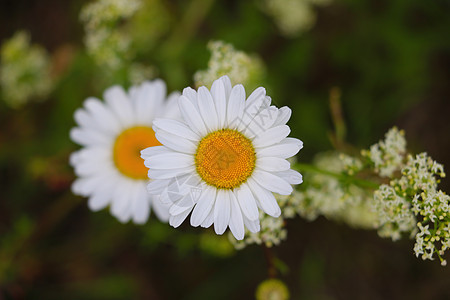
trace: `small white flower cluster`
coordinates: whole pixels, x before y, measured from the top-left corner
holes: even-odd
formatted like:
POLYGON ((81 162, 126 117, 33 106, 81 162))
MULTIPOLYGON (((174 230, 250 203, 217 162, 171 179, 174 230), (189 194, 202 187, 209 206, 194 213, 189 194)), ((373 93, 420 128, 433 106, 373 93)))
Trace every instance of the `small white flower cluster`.
POLYGON ((117 28, 120 21, 130 18, 142 5, 141 0, 98 0, 84 6, 80 14, 80 20, 84 23, 86 32, 85 41, 86 46, 89 53, 99 65, 103 65, 116 70, 122 64, 123 60, 130 56, 130 47, 131 41, 128 35, 117 28))
POLYGON ((248 91, 252 90, 259 85, 265 73, 264 67, 262 61, 256 56, 251 56, 242 51, 236 50, 233 46, 222 41, 210 41, 208 44, 208 48, 211 52, 211 57, 208 63, 208 67, 206 70, 195 72, 194 77, 196 86, 206 86, 210 87, 213 81, 224 75, 228 75, 232 84, 242 83, 248 91))
POLYGON ((324 174, 317 172, 305 173, 307 178, 301 191, 295 191, 293 197, 298 200, 297 212, 303 217, 309 220, 313 220, 322 215, 329 219, 345 222, 352 226, 360 228, 374 228, 376 217, 371 207, 372 202, 371 193, 349 181, 342 180, 335 176, 330 176, 333 174, 344 178, 349 175, 353 174, 356 170, 361 168, 362 164, 357 158, 351 158, 348 156, 333 152, 331 153, 324 153, 316 157, 314 163, 319 169, 331 173, 329 174, 324 174))
POLYGON ((382 237, 390 237, 394 241, 399 240, 404 232, 413 234, 415 233, 416 221, 414 214, 411 210, 411 203, 404 198, 397 195, 393 187, 385 184, 382 184, 378 190, 374 194, 374 207, 378 214, 378 217, 376 221, 376 226, 378 229, 378 234, 382 237))
POLYGON ((400 171, 404 163, 406 151, 406 141, 404 135, 404 131, 398 130, 395 126, 385 134, 385 139, 371 146, 369 151, 365 150, 362 151, 362 155, 370 160, 374 165, 376 173, 383 177, 392 177, 395 171, 400 171))
POLYGON ((395 183, 405 192, 409 186, 410 187, 415 190, 422 190, 427 192, 436 190, 438 182, 436 176, 443 178, 445 175, 444 171, 443 166, 435 161, 425 153, 421 153, 413 157, 412 155, 408 155, 407 162, 405 166, 403 167, 402 172, 403 177, 395 183))
POLYGON ((267 247, 271 247, 275 245, 279 245, 281 241, 285 240, 287 237, 287 231, 285 227, 285 219, 295 218, 296 214, 296 208, 298 205, 297 200, 291 196, 275 195, 282 212, 281 216, 277 218, 272 217, 260 211, 260 217, 259 215, 261 229, 258 233, 253 233, 248 230, 247 229, 243 240, 236 240, 233 235, 229 232, 229 239, 235 248, 235 249, 240 250, 244 248, 248 245, 255 244, 259 245, 263 244, 267 247))
POLYGON ((425 153, 414 156, 406 153, 406 143, 403 132, 393 128, 386 135, 386 139, 372 146, 369 151, 363 151, 363 155, 368 158, 375 168, 375 172, 382 176, 391 178, 389 184, 382 184, 374 194, 374 207, 378 215, 377 225, 379 235, 383 237, 390 237, 394 240, 398 240, 403 233, 409 233, 411 237, 415 236, 416 242, 414 248, 415 254, 423 259, 433 259, 435 254, 439 257, 442 265, 446 265, 446 261, 442 257, 450 245, 450 197, 438 189, 439 178, 445 177, 444 168, 425 153), (399 170, 401 171, 398 177, 396 173, 399 170))
POLYGON ((353 175, 360 171, 363 167, 363 164, 360 159, 357 158, 340 152, 339 157, 345 171, 348 175, 353 175))
POLYGON ((19 31, 10 39, 3 44, 1 48, 0 87, 2 95, 6 103, 13 108, 19 108, 32 98, 41 100, 47 96, 52 90, 54 83, 50 73, 51 65, 49 56, 45 49, 38 45, 30 45, 30 37, 28 33, 24 31, 19 31))
POLYGON ((430 158, 426 153, 422 153, 414 157, 409 155, 406 165, 402 170, 402 177, 391 182, 397 193, 407 196, 412 201, 412 212, 422 221, 417 223, 419 231, 415 236, 416 242, 414 249, 416 256, 421 255, 422 259, 433 259, 435 253, 439 258, 444 266, 446 262, 442 257, 450 245, 450 197, 436 187, 440 181, 436 178, 445 177, 443 166, 430 158))
POLYGON ((152 66, 145 65, 140 63, 132 63, 129 67, 128 74, 129 72, 129 79, 132 84, 137 85, 142 84, 142 83, 150 78, 156 78, 158 74, 158 71, 156 67, 152 66))
POLYGON ((274 18, 275 23, 283 35, 287 37, 295 37, 311 29, 314 25, 316 21, 316 14, 312 5, 319 5, 323 6, 328 4, 332 1, 326 0, 263 0, 261 4, 262 9, 269 15, 274 18))
POLYGON ((141 0, 97 0, 86 5, 82 10, 80 16, 81 20, 85 23, 86 29, 91 30, 95 30, 100 27, 105 26, 114 25, 119 20, 123 18, 129 18, 140 8, 141 4, 141 0))

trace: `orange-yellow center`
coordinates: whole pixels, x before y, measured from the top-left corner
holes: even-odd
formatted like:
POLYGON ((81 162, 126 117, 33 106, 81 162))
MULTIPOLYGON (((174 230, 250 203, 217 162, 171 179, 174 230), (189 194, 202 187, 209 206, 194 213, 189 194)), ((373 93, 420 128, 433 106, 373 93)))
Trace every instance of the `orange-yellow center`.
POLYGON ((195 163, 197 172, 200 176, 207 184, 223 189, 230 189, 239 187, 252 173, 255 167, 256 156, 254 148, 251 141, 239 132, 235 130, 227 129, 223 129, 211 133, 205 136, 199 143, 195 156, 195 163))
POLYGON ((134 179, 147 179, 147 174, 148 170, 145 166, 144 161, 140 156, 140 151, 148 147, 161 145, 161 143, 156 139, 154 131, 150 127, 144 126, 136 126, 123 131, 116 139, 114 145, 113 156, 114 162, 118 170, 123 174, 134 179))

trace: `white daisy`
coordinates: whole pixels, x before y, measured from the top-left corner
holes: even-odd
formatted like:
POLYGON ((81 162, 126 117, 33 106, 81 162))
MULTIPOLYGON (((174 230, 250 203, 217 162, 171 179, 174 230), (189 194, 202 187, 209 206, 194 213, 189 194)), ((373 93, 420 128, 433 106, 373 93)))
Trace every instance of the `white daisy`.
POLYGON ((258 88, 246 99, 244 87, 240 84, 232 87, 228 77, 224 76, 212 83, 211 92, 205 87, 199 87, 198 92, 187 87, 177 101, 184 121, 161 119, 154 119, 153 126, 157 139, 164 145, 145 149, 141 153, 149 170, 148 175, 152 179, 147 187, 150 194, 160 194, 160 200, 170 205, 170 225, 178 227, 191 212, 191 226, 209 227, 214 223, 216 234, 222 234, 228 226, 236 239, 244 239, 244 225, 252 232, 260 231, 258 207, 270 216, 277 217, 282 213, 272 192, 288 196, 293 190, 291 184, 298 184, 302 182, 302 175, 290 168, 290 164, 286 159, 295 155, 302 147, 302 141, 287 137, 291 130, 286 124, 292 112, 288 107, 277 108, 270 105, 271 99, 267 96, 264 88, 258 88))
POLYGON ((98 211, 110 205, 110 212, 122 222, 132 221, 139 224, 145 223, 150 213, 150 204, 160 220, 168 221, 168 207, 160 202, 157 195, 149 195, 146 191, 146 184, 148 183, 147 170, 140 156, 140 151, 145 148, 160 145, 151 126, 154 117, 163 117, 172 118, 179 117, 179 112, 177 104, 178 92, 173 93, 166 98, 166 85, 161 79, 131 87, 127 94, 119 85, 108 88, 104 93, 105 103, 95 98, 89 98, 85 100, 84 107, 76 110, 74 116, 78 127, 72 128, 70 135, 72 140, 84 147, 70 156, 70 162, 79 178, 75 180, 72 186, 73 192, 78 195, 89 197, 88 205, 91 210, 98 211))

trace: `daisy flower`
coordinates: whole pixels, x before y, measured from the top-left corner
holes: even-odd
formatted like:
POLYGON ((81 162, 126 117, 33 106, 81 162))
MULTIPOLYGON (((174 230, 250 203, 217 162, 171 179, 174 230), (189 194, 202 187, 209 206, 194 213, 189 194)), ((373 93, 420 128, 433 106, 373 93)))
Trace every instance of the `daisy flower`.
POLYGON ((271 99, 267 96, 264 88, 259 87, 246 99, 244 87, 239 84, 232 87, 228 77, 224 76, 212 83, 211 92, 204 85, 196 91, 190 88, 185 88, 178 102, 183 121, 163 119, 154 119, 153 126, 156 137, 163 145, 146 149, 140 152, 149 170, 148 175, 151 180, 147 188, 150 194, 159 194, 161 202, 169 204, 170 224, 175 227, 179 226, 192 211, 190 221, 192 226, 210 227, 214 222, 215 233, 222 235, 228 226, 236 239, 244 239, 244 225, 252 232, 260 231, 259 216, 259 208, 270 216, 277 217, 282 213, 273 193, 288 195, 293 191, 291 184, 298 184, 302 182, 302 175, 290 168, 290 164, 286 159, 295 155, 302 147, 302 141, 287 137, 291 130, 286 124, 292 112, 288 107, 277 108, 270 105, 271 99))
POLYGON ((74 167, 77 178, 72 185, 72 189, 75 194, 88 197, 88 205, 91 210, 98 211, 110 205, 111 214, 123 223, 131 219, 134 223, 141 224, 146 222, 150 213, 151 207, 159 219, 166 222, 169 216, 167 206, 158 201, 159 195, 149 195, 146 191, 146 184, 148 183, 147 170, 140 156, 140 151, 145 148, 160 145, 152 128, 152 122, 155 117, 175 118, 179 116, 179 112, 177 104, 178 92, 173 93, 166 98, 166 85, 161 79, 150 82, 145 82, 138 86, 131 87, 127 94, 119 85, 108 88, 104 93, 105 102, 92 97, 85 100, 84 107, 76 110, 74 116, 78 127, 72 128, 70 135, 71 139, 82 146, 80 150, 73 153, 70 158, 70 164, 74 167))

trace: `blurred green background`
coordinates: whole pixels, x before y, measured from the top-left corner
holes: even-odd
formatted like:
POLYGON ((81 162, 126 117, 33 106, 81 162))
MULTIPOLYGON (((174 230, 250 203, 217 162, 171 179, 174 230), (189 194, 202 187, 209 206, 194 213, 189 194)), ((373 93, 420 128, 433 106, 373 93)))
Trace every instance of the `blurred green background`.
MULTIPOLYGON (((69 138, 69 129, 74 126, 73 113, 88 96, 100 97, 104 89, 113 84, 131 85, 129 78, 121 70, 108 77, 86 52, 83 42, 84 30, 79 18, 80 10, 88 1, 30 0, 0 0, 0 43, 4 43, 19 29, 29 30, 32 42, 45 47, 52 57, 52 63, 59 77, 54 89, 45 102, 27 104, 19 109, 13 109, 0 100, 0 299, 181 299, 252 299, 259 283, 268 277, 263 248, 254 245, 236 252, 224 237, 215 236, 212 229, 193 228, 186 222, 177 230, 152 218, 145 226, 122 225, 106 211, 91 213, 84 199, 73 195, 69 189, 74 176, 67 157, 78 148, 69 138)), ((359 148, 374 144, 393 124, 405 130, 411 152, 427 151, 436 161, 450 167, 450 17, 450 1, 394 0, 335 0, 327 6, 315 7, 318 19, 312 29, 296 37, 287 38, 280 34, 272 18, 259 9, 258 1, 173 0, 162 2, 168 14, 168 26, 149 44, 141 45, 134 59, 157 68, 156 76, 166 80, 170 92, 194 85, 193 73, 206 68, 210 54, 206 46, 209 40, 222 40, 245 52, 258 54, 266 66, 265 87, 277 106, 287 105, 292 108, 291 135, 304 141, 305 146, 298 156, 300 162, 310 162, 316 153, 334 148, 329 138, 333 128, 329 107, 329 92, 334 87, 340 88, 343 115, 347 126, 347 142, 359 148), (185 36, 180 28, 184 21, 193 24, 185 36), (195 10, 191 21, 188 11, 195 10)), ((379 238, 375 231, 358 230, 320 218, 312 223, 297 218, 288 222, 288 240, 273 249, 280 261, 281 278, 288 286, 294 299, 450 299, 450 270, 436 262, 422 261, 413 255, 413 241, 405 239, 399 242, 379 238)), ((146 22, 144 18, 137 36, 146 34, 146 22)), ((450 184, 447 178, 442 183, 443 190, 449 191, 450 184)))

